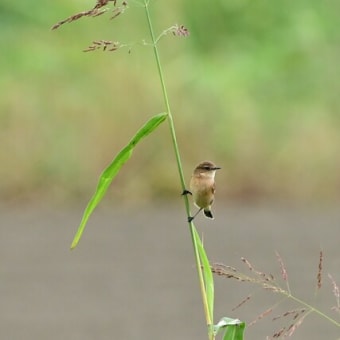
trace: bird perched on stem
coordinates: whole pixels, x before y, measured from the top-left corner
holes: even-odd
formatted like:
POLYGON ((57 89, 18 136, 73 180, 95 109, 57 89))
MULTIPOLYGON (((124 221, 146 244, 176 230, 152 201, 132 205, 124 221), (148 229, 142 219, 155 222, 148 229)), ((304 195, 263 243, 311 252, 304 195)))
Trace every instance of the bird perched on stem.
POLYGON ((213 163, 209 161, 204 161, 197 165, 192 175, 190 183, 190 190, 184 190, 182 195, 192 194, 193 198, 195 204, 199 209, 194 216, 188 216, 188 222, 191 222, 198 214, 202 209, 205 216, 212 219, 214 218, 211 210, 211 206, 214 202, 215 184, 215 176, 216 170, 222 169, 213 163))

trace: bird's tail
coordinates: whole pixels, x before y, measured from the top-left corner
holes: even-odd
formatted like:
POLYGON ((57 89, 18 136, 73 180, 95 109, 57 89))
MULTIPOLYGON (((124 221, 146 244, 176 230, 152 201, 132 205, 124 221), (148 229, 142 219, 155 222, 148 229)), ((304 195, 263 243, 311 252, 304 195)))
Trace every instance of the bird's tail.
POLYGON ((213 215, 210 209, 204 209, 204 214, 207 218, 214 219, 213 215))

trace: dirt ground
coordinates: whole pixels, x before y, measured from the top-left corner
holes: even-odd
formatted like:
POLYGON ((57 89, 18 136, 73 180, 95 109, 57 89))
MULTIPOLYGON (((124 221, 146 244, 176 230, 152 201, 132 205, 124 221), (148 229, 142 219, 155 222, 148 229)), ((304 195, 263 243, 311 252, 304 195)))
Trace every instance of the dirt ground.
MULTIPOLYGON (((142 339, 207 339, 204 318, 189 232, 182 201, 166 206, 132 208, 103 205, 92 216, 78 247, 70 252, 69 246, 81 217, 82 208, 62 208, 58 206, 0 206, 0 339, 48 340, 67 339, 73 340, 142 339)), ((279 252, 287 268, 291 293, 317 307, 340 322, 340 315, 331 310, 336 303, 327 273, 331 273, 340 286, 340 210, 335 208, 288 207, 277 204, 265 204, 237 206, 221 202, 214 207, 216 219, 212 222, 199 215, 196 221, 196 227, 202 235, 211 262, 219 262, 236 267, 246 273, 251 274, 240 258, 245 257, 259 270, 273 275, 279 284, 286 289, 286 284, 282 279, 275 251, 279 252), (316 291, 319 255, 323 251, 322 286, 320 291, 316 291)), ((260 287, 215 276, 216 290, 215 321, 224 316, 239 318, 249 323, 275 304, 282 301, 271 313, 246 329, 246 339, 265 339, 279 329, 292 323, 292 318, 282 317, 273 322, 275 316, 301 307, 296 303, 285 300, 279 294, 265 291, 260 287), (233 310, 247 295, 252 295, 248 302, 233 310)), ((310 314, 295 332, 293 339, 324 340, 340 339, 340 329, 316 314, 310 314)))

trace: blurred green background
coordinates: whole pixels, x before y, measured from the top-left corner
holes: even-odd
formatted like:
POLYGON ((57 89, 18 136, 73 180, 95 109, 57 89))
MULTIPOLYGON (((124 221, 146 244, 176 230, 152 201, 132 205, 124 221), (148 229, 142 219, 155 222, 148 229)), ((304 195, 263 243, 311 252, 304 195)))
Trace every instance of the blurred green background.
MULTIPOLYGON (((188 181, 193 167, 201 160, 211 159, 224 169, 218 175, 218 196, 231 200, 279 199, 292 201, 334 202, 340 200, 340 65, 339 1, 294 0, 280 1, 259 0, 177 1, 153 1, 151 8, 156 31, 160 33, 175 23, 184 24, 191 33, 187 39, 167 35, 159 44, 185 172, 188 181)), ((53 24, 73 14, 90 8, 95 4, 91 1, 69 0, 47 2, 2 0, 0 6, 1 49, 0 62, 0 199, 8 201, 35 200, 56 200, 62 202, 86 201, 93 192, 99 174, 136 131, 151 115, 165 111, 152 49, 142 44, 143 39, 149 41, 144 11, 136 2, 129 3, 129 10, 111 22, 108 14, 94 18, 84 18, 50 32, 53 24), (131 54, 124 48, 112 53, 99 51, 90 53, 81 52, 94 41, 102 39, 131 43, 131 54)), ((177 196, 181 189, 167 125, 163 125, 137 148, 131 160, 123 168, 109 194, 111 198, 133 203, 177 196)))

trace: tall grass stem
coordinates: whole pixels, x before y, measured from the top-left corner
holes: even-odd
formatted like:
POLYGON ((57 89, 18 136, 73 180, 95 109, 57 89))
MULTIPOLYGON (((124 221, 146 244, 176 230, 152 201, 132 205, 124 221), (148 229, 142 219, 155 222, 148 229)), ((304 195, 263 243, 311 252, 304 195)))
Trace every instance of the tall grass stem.
MULTIPOLYGON (((174 123, 172 115, 163 72, 160 59, 159 52, 157 46, 157 41, 154 32, 151 18, 149 8, 149 0, 144 0, 144 5, 150 34, 159 75, 163 94, 164 101, 168 115, 169 127, 177 164, 182 190, 183 192, 186 188, 182 165, 176 135, 174 123)), ((200 284, 200 288, 201 292, 208 329, 209 339, 213 340, 214 338, 213 332, 211 331, 212 327, 212 316, 210 315, 207 298, 205 285, 202 271, 202 267, 201 263, 197 244, 194 233, 194 225, 191 221, 189 224, 192 242, 193 244, 197 270, 200 284)), ((185 195, 183 195, 187 216, 190 216, 190 207, 188 197, 185 195)))

